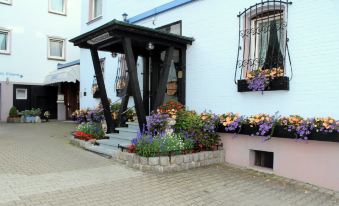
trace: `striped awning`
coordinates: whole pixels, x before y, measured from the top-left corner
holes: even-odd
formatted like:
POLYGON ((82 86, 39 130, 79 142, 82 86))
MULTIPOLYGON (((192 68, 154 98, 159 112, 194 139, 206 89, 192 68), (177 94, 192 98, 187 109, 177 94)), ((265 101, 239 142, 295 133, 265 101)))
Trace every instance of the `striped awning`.
POLYGON ((52 84, 64 82, 71 82, 76 83, 76 81, 80 81, 80 65, 76 65, 56 70, 50 73, 45 77, 44 84, 52 84))

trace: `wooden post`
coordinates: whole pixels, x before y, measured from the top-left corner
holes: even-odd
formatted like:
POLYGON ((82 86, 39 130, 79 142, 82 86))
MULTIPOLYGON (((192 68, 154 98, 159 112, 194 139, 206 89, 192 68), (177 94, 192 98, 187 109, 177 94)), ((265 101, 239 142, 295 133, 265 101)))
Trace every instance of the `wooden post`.
POLYGON ((184 48, 180 50, 180 61, 182 76, 179 80, 178 83, 179 85, 178 90, 179 88, 178 95, 178 101, 184 105, 186 104, 186 48, 184 48))
POLYGON ((160 66, 161 56, 158 52, 151 55, 151 89, 150 93, 151 97, 150 107, 152 111, 155 109, 155 105, 154 105, 158 87, 159 81, 160 66))
POLYGON ((140 131, 141 129, 142 131, 143 125, 146 125, 146 118, 141 95, 137 71, 135 58, 133 53, 131 39, 126 37, 124 38, 123 39, 123 47, 126 58, 127 68, 128 66, 129 82, 131 83, 127 84, 130 86, 131 92, 132 93, 135 105, 136 112, 138 117, 140 131))
POLYGON ((149 115, 149 57, 147 56, 143 58, 143 105, 145 110, 145 114, 148 115, 149 115))
POLYGON ((174 49, 174 47, 169 47, 166 51, 163 70, 162 74, 160 78, 159 85, 156 96, 154 106, 155 106, 154 110, 155 109, 161 105, 163 103, 165 95, 167 82, 173 57, 174 49))
POLYGON ((107 133, 111 133, 114 132, 115 128, 114 122, 111 114, 110 107, 110 103, 109 103, 105 87, 104 79, 103 78, 102 69, 100 64, 100 60, 98 55, 98 51, 96 49, 92 48, 90 49, 91 53, 92 59, 96 77, 99 90, 100 90, 100 94, 101 102, 103 106, 105 119, 107 124, 107 133))

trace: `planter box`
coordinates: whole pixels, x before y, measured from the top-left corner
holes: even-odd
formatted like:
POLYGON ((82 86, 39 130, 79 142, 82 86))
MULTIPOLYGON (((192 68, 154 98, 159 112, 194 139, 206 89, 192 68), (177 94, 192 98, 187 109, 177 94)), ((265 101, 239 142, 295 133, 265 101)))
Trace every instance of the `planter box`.
POLYGON ((214 151, 206 151, 195 153, 180 155, 167 156, 153 157, 141 157, 134 153, 123 152, 119 151, 114 158, 119 162, 133 168, 138 169, 142 171, 146 171, 158 173, 176 172, 179 171, 187 170, 209 165, 216 164, 224 163, 225 159, 224 154, 225 154, 223 150, 218 150, 214 151))
MULTIPOLYGON (((339 142, 339 133, 335 131, 331 133, 326 133, 313 131, 308 137, 308 140, 322 141, 333 142, 339 142)), ((219 126, 217 131, 220 133, 231 133, 235 134, 256 135, 257 130, 258 132, 258 127, 250 127, 250 125, 244 124, 243 123, 241 130, 237 130, 236 132, 226 132, 223 126, 219 126)), ((290 132, 283 127, 278 125, 279 126, 275 126, 272 137, 283 138, 293 139, 297 139, 296 133, 290 132)), ((268 134, 272 133, 271 132, 270 130, 268 134)))
MULTIPOLYGON (((289 78, 287 77, 278 77, 274 79, 273 79, 265 90, 266 91, 284 90, 289 90, 289 78)), ((238 85, 237 83, 238 88, 238 92, 250 92, 253 91, 248 88, 248 84, 246 80, 238 80, 238 85)))
POLYGON ((8 117, 7 119, 7 123, 21 123, 21 117, 8 117))

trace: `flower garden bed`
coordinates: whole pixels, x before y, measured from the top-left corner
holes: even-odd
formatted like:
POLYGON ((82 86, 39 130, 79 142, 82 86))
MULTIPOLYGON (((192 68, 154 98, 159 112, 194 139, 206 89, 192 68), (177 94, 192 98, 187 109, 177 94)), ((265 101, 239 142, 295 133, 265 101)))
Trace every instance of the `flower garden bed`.
POLYGON ((182 171, 196 168, 210 165, 224 163, 224 150, 216 150, 214 151, 206 151, 195 153, 179 155, 170 156, 148 157, 143 157, 138 155, 134 153, 131 153, 119 151, 114 158, 117 161, 130 167, 143 171, 147 172, 164 173, 182 171))

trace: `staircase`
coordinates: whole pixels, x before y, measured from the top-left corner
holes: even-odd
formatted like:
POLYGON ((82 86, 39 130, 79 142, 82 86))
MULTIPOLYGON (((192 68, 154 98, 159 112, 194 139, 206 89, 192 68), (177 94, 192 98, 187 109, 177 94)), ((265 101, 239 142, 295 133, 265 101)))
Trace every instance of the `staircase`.
POLYGON ((116 128, 116 130, 120 132, 118 133, 107 134, 106 137, 108 137, 108 139, 97 140, 98 145, 91 145, 85 148, 86 149, 93 152, 98 153, 105 156, 111 157, 115 155, 115 154, 118 150, 118 145, 127 147, 127 146, 131 144, 131 140, 137 136, 137 132, 139 131, 139 126, 138 122, 127 122, 128 127, 124 127, 116 128))

